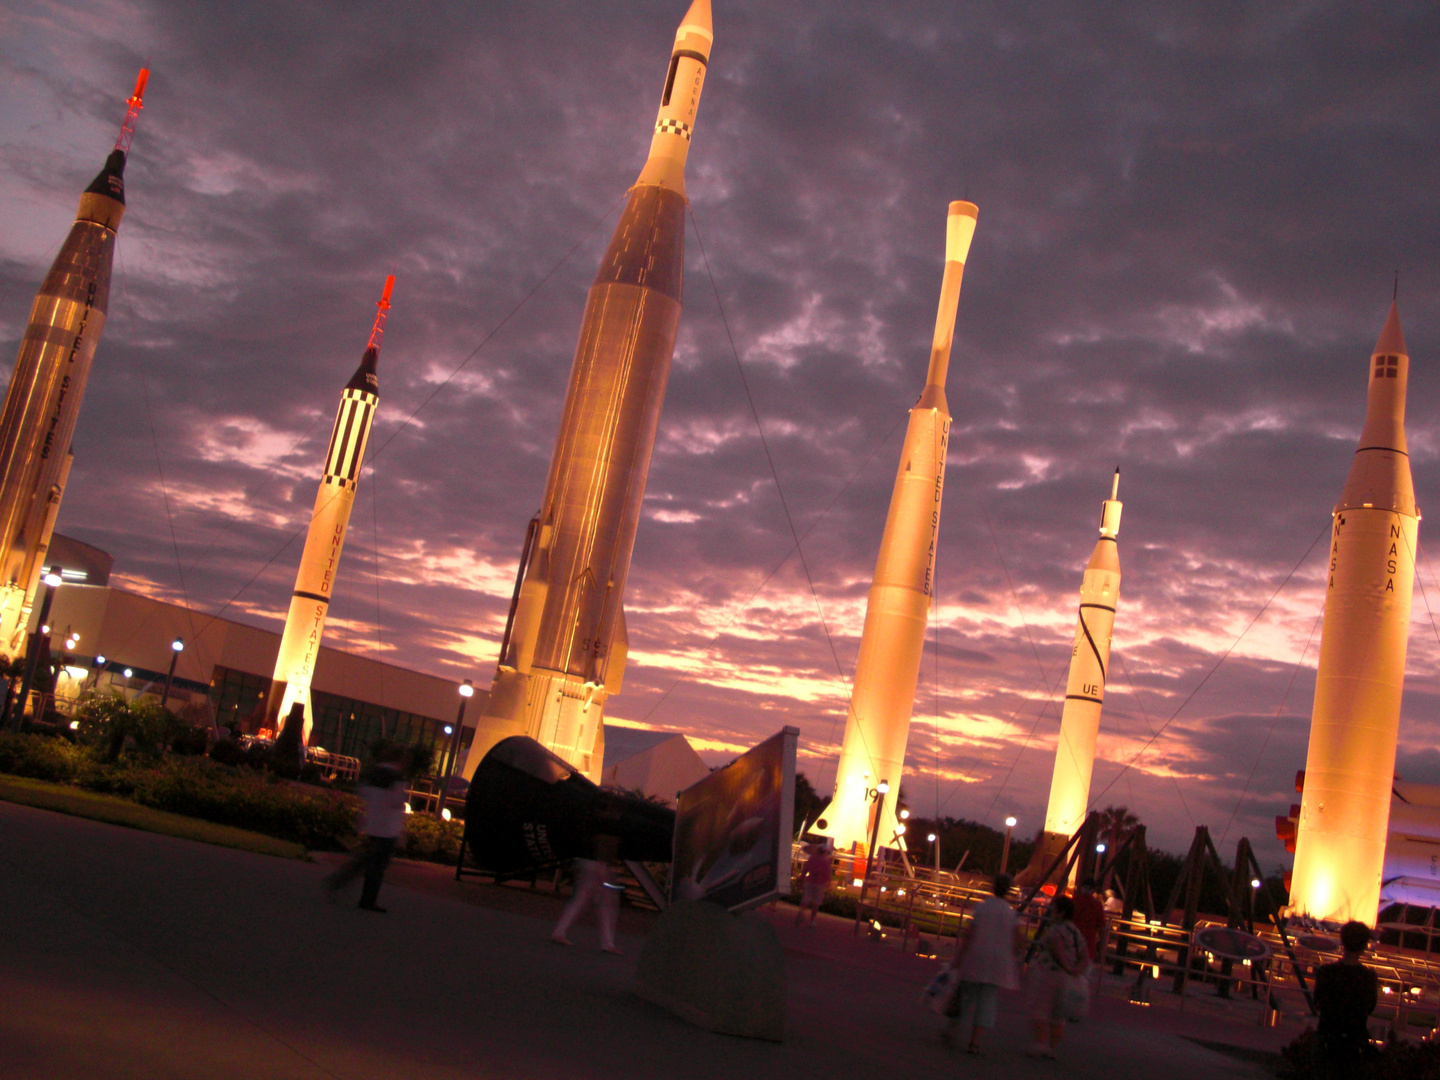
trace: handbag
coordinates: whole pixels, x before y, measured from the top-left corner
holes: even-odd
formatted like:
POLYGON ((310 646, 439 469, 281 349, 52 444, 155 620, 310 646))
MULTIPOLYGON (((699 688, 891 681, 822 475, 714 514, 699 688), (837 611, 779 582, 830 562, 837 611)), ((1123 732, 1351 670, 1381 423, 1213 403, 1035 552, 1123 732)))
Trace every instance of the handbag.
POLYGON ((922 992, 921 1001, 934 1013, 945 1014, 958 986, 955 970, 947 966, 942 968, 935 974, 922 992))
POLYGON ((1091 998, 1089 979, 1089 967, 1087 966, 1080 974, 1066 976, 1067 982, 1062 992, 1062 1011, 1066 1020, 1073 1023, 1082 1020, 1088 1015, 1091 998))

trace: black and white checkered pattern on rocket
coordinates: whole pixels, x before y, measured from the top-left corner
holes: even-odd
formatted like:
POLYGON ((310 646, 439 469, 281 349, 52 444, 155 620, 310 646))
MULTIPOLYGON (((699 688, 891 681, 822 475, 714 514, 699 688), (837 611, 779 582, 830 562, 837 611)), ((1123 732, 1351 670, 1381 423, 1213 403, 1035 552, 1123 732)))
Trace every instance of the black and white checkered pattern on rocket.
POLYGON ((691 129, 690 125, 675 119, 663 119, 656 122, 656 133, 680 134, 688 143, 691 139, 691 129))

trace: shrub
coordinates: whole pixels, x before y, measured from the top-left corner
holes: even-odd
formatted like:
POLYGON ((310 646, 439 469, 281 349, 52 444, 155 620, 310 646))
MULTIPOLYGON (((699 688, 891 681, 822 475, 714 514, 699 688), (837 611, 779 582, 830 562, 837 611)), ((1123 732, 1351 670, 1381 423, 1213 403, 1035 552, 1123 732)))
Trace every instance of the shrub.
POLYGON ((247 761, 247 751, 231 738, 221 738, 216 740, 209 753, 210 759, 220 764, 230 766, 244 765, 247 761))
POLYGON ((55 782, 72 782, 93 764, 88 752, 67 740, 36 735, 0 731, 0 772, 55 782))
MULTIPOLYGON (((1417 1044, 1400 1041, 1392 1036, 1383 1049, 1371 1059, 1356 1065, 1344 1075, 1355 1080, 1440 1080, 1440 1043, 1429 1042, 1417 1044)), ((1282 1050, 1278 1075, 1286 1080, 1311 1080, 1323 1076, 1315 1068, 1313 1056, 1315 1040, 1314 1029, 1306 1029, 1282 1050)))
POLYGON ((463 829, 463 821, 438 821, 429 814, 407 814, 405 836, 400 854, 406 857, 454 864, 458 860, 463 829))
POLYGON ((81 696, 76 712, 81 740, 105 746, 104 759, 109 762, 116 762, 128 742, 142 756, 153 759, 160 758, 174 731, 174 718, 169 711, 152 702, 139 700, 128 700, 117 690, 100 691, 92 689, 81 696))
POLYGON ((158 769, 133 769, 108 781, 116 788, 129 787, 128 796, 143 805, 274 836, 315 849, 339 850, 354 836, 358 806, 353 798, 323 791, 307 791, 240 770, 230 770, 206 760, 175 760, 158 769))
POLYGON ((209 730, 202 727, 183 726, 175 732, 170 741, 170 748, 174 753, 184 755, 205 755, 209 745, 209 730))

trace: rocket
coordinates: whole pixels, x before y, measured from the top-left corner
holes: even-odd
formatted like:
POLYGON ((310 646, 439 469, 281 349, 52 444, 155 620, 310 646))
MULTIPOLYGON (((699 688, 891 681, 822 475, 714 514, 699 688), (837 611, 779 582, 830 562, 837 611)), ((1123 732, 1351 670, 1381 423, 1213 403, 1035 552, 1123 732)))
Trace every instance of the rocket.
POLYGON ((149 72, 141 68, 116 143, 101 171, 81 196, 77 216, 34 301, 0 416, 0 651, 13 655, 20 648, 73 458, 71 441, 98 341, 106 319, 116 233, 125 209, 124 172, 149 72))
POLYGON ((1110 498, 1103 502, 1098 539, 1083 574, 1079 607, 1046 818, 1030 864, 1016 879, 1028 885, 1045 872, 1086 819, 1099 726, 1107 680, 1112 635, 1121 580, 1117 540, 1123 504, 1118 500, 1119 468, 1115 470, 1110 498))
POLYGON ((1376 924, 1391 802, 1420 517, 1415 501, 1403 425, 1409 360, 1396 305, 1392 303, 1369 363, 1366 419, 1346 484, 1333 512, 1321 641, 1290 896, 1294 912, 1329 921, 1356 920, 1376 924))
POLYGON ((709 0, 693 0, 676 33, 648 158, 632 189, 587 298, 555 448, 540 510, 528 530, 491 692, 462 773, 468 779, 491 746, 507 736, 526 734, 598 782, 603 755, 603 706, 608 697, 620 691, 628 647, 622 602, 646 480, 680 317, 686 200, 685 166, 713 40, 709 0))
POLYGON ((979 213, 974 203, 956 201, 949 205, 942 284, 927 378, 920 399, 911 410, 866 611, 851 698, 832 799, 812 831, 832 837, 838 850, 865 851, 875 826, 875 807, 880 807, 878 838, 882 846, 896 844, 896 797, 882 797, 881 782, 898 795, 934 582, 934 568, 950 421, 945 388, 964 267, 979 213))
POLYGON ((309 692, 368 439, 378 404, 378 357, 394 281, 394 276, 387 276, 369 339, 357 371, 344 388, 325 459, 324 470, 306 538, 267 699, 264 726, 277 733, 294 704, 302 705, 304 712, 303 740, 307 743, 314 720, 309 692))

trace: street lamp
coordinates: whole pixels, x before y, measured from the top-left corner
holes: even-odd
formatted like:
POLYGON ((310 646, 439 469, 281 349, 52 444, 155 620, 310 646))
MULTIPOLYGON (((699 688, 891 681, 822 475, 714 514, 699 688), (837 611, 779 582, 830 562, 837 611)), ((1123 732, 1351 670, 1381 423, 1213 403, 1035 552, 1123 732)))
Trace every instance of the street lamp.
POLYGON ((874 789, 873 803, 875 809, 865 876, 862 885, 860 903, 863 904, 870 877, 873 871, 881 820, 883 815, 884 796, 889 792, 889 785, 887 780, 881 779, 874 789))
POLYGON ((1007 868, 1013 829, 1017 823, 1017 819, 1013 816, 1010 816, 1005 819, 1006 829, 1003 845, 999 873, 1004 874, 1007 868))
POLYGON ((42 580, 45 588, 37 621, 41 631, 28 635, 26 660, 20 695, 10 722, 11 727, 18 729, 22 723, 26 704, 33 682, 38 660, 42 638, 48 648, 49 617, 55 593, 62 581, 58 568, 52 566, 45 574, 42 580))
POLYGON ((458 748, 462 732, 465 709, 474 693, 473 681, 467 678, 458 688, 460 700, 457 716, 452 728, 447 726, 446 731, 451 737, 442 773, 440 791, 436 803, 435 816, 438 822, 445 819, 445 804, 448 794, 448 786, 458 752, 458 748))
POLYGON ((940 877, 940 847, 938 841, 938 834, 931 832, 927 838, 932 847, 933 860, 935 865, 935 879, 938 884, 940 877))
POLYGON ((177 637, 171 642, 172 655, 160 704, 162 708, 166 706, 171 689, 178 657, 185 647, 182 639, 177 637))

